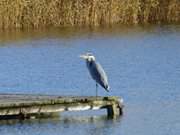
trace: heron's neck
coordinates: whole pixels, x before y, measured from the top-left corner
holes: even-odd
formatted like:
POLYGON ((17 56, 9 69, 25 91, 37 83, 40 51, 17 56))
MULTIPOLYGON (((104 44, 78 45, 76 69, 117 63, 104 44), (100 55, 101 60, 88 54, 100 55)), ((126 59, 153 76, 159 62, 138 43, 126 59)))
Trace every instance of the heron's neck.
POLYGON ((89 66, 96 61, 92 59, 90 60, 87 59, 86 62, 87 65, 89 66))

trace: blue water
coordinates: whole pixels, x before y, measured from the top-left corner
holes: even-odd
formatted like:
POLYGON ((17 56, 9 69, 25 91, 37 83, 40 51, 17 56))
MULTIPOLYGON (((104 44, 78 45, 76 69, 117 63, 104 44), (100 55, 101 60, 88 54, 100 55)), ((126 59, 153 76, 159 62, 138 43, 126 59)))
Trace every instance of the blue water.
POLYGON ((99 95, 104 96, 119 96, 123 97, 125 106, 123 116, 119 118, 111 120, 106 118, 106 112, 102 111, 98 112, 94 111, 71 113, 62 113, 59 118, 40 119, 20 121, 16 120, 0 121, 0 134, 5 135, 58 135, 56 134, 71 135, 77 134, 80 135, 180 135, 180 25, 173 26, 169 26, 130 27, 128 28, 108 28, 93 30, 92 29, 80 30, 63 29, 44 31, 17 32, 11 31, 5 34, 1 31, 0 46, 0 93, 24 93, 37 94, 66 95, 86 96, 84 95, 95 95, 95 84, 88 73, 86 67, 85 62, 79 58, 79 55, 88 51, 93 53, 106 71, 108 76, 111 89, 110 94, 99 87, 99 95))

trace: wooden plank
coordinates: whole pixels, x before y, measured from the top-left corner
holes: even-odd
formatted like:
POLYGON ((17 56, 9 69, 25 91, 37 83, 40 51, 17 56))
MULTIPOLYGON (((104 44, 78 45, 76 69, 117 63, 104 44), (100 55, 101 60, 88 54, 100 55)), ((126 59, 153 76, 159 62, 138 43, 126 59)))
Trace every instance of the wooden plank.
POLYGON ((122 114, 123 102, 121 98, 113 96, 108 97, 104 97, 82 96, 77 97, 71 96, 64 96, 44 95, 38 95, 18 94, 0 94, 0 117, 17 116, 17 115, 22 116, 24 117, 29 116, 32 114, 36 114, 51 113, 67 111, 77 111, 90 110, 107 109, 108 116, 111 117, 117 116, 122 114))

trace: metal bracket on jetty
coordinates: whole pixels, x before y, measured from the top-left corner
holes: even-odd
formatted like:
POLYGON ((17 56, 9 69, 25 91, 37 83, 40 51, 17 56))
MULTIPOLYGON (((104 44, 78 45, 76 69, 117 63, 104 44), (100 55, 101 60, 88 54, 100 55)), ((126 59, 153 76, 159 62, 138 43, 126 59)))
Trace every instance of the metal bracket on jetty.
POLYGON ((53 114, 65 111, 76 111, 91 110, 106 109, 107 111, 107 116, 111 118, 122 115, 123 111, 123 101, 121 98, 113 96, 105 97, 101 97, 85 96, 81 97, 77 96, 78 97, 72 96, 61 96, 41 95, 35 95, 15 94, 0 94, 0 119, 8 119, 17 118, 21 119, 38 117, 39 116, 45 114, 53 114))

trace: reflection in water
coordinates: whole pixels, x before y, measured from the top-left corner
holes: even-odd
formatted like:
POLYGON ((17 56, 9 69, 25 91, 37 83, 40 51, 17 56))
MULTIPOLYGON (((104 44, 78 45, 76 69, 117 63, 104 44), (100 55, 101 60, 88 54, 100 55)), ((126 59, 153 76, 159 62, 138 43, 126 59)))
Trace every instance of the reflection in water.
POLYGON ((2 133, 6 133, 4 129, 2 130, 2 128, 8 128, 12 130, 12 131, 15 129, 19 129, 16 134, 27 134, 29 131, 30 133, 29 134, 34 133, 38 133, 41 128, 45 129, 40 133, 44 132, 43 133, 50 135, 54 133, 63 133, 63 130, 66 130, 66 134, 67 133, 71 134, 78 133, 81 135, 87 134, 92 135, 101 135, 101 134, 105 135, 114 134, 113 131, 108 129, 116 129, 120 121, 120 118, 114 119, 108 119, 106 115, 102 115, 100 116, 74 116, 67 116, 69 117, 64 116, 59 118, 58 117, 50 119, 31 119, 20 121, 22 120, 6 120, 0 121, 0 131, 3 131, 2 133), (22 130, 22 129, 26 129, 27 130, 22 130))
POLYGON ((19 123, 25 124, 28 123, 36 123, 40 124, 47 123, 51 121, 52 122, 58 122, 66 124, 79 123, 93 123, 100 122, 104 123, 108 120, 111 121, 115 121, 113 122, 118 121, 116 120, 122 117, 118 117, 117 119, 112 119, 107 117, 107 115, 103 115, 89 116, 79 116, 67 115, 69 116, 65 115, 60 116, 62 115, 59 116, 61 117, 57 116, 49 118, 45 117, 47 118, 30 119, 26 119, 24 120, 16 119, 0 120, 0 125, 7 124, 7 125, 11 125, 19 123))
MULTIPOLYGON (((11 30, 1 31, 0 29, 0 45, 7 45, 7 42, 15 42, 28 41, 38 39, 48 38, 63 39, 69 40, 69 39, 86 37, 90 37, 94 36, 94 37, 98 36, 100 37, 105 36, 109 37, 107 36, 134 36, 138 34, 138 35, 142 35, 146 33, 152 33, 160 31, 162 33, 164 29, 163 30, 163 26, 155 26, 151 25, 139 26, 133 27, 135 26, 122 26, 116 25, 114 26, 105 28, 97 27, 93 28, 85 27, 87 28, 77 27, 64 27, 58 28, 40 29, 18 30, 11 30)), ((168 33, 173 30, 180 30, 178 25, 174 26, 169 26, 169 29, 166 25, 166 30, 168 33), (174 27, 173 29, 171 28, 174 27)))

